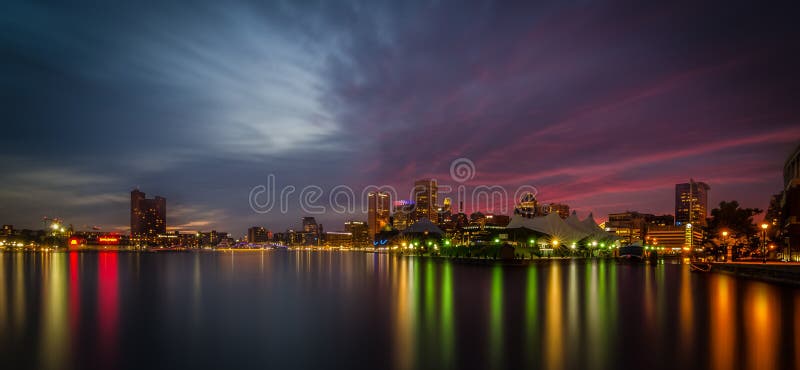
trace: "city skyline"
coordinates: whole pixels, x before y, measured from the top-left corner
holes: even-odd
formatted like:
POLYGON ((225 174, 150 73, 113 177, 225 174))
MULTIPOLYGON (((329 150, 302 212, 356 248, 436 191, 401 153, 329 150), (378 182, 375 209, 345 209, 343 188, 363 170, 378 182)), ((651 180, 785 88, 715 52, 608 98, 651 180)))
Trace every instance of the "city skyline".
MULTIPOLYGON (((520 8, 494 3, 482 8, 381 3, 325 5, 220 4, 208 2, 186 12, 180 4, 166 3, 145 10, 135 5, 103 4, 91 9, 14 3, 0 18, 7 37, 0 38, 0 49, 8 56, 2 79, 10 102, 0 109, 7 120, 0 143, 4 186, 0 190, 0 221, 35 229, 43 216, 60 217, 79 227, 96 224, 106 231, 124 231, 128 222, 128 191, 137 187, 170 199, 169 227, 242 233, 255 224, 279 230, 297 226, 303 210, 258 214, 250 211, 246 193, 274 173, 279 185, 332 187, 342 184, 357 188, 378 183, 409 190, 416 179, 431 178, 448 183, 450 162, 463 156, 475 162, 477 172, 465 185, 536 186, 539 201, 565 203, 582 216, 592 212, 598 216, 629 210, 658 214, 674 212, 674 185, 694 178, 710 184, 709 208, 724 200, 738 200, 742 206, 766 209, 771 195, 782 190, 781 166, 800 138, 796 88, 798 54, 789 11, 752 5, 730 6, 726 3, 586 6, 575 4, 538 5, 520 8)), ((341 225, 348 217, 333 214, 315 216, 321 224, 341 225)), ((349 216, 366 221, 366 214, 349 216)))

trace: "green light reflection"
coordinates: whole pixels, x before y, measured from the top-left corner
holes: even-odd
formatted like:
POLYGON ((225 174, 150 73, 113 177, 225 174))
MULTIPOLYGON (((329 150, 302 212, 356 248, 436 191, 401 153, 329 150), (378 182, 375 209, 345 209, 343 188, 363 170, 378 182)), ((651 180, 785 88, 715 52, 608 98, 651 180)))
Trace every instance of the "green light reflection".
POLYGON ((495 266, 492 272, 492 277, 490 297, 490 326, 489 330, 490 334, 489 342, 490 352, 490 368, 498 369, 503 367, 503 349, 504 347, 503 338, 503 272, 501 266, 495 266))

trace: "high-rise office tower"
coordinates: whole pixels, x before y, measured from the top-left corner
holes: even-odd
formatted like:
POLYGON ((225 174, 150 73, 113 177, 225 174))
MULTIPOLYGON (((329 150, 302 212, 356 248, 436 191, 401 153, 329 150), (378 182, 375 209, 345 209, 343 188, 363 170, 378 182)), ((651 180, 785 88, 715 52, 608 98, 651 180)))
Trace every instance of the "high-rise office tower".
POLYGON ((389 224, 390 212, 390 197, 388 192, 382 192, 381 191, 368 193, 368 219, 369 237, 373 240, 378 233, 389 224))
POLYGON ((355 221, 352 220, 345 222, 344 227, 345 232, 350 233, 352 237, 352 245, 356 247, 362 247, 367 245, 371 240, 369 235, 369 231, 366 223, 362 221, 355 221))
POLYGON ((434 224, 438 222, 438 210, 437 206, 438 194, 438 185, 435 179, 423 179, 415 182, 414 187, 415 202, 416 206, 415 211, 415 220, 418 221, 423 218, 427 218, 434 224))
POLYGON ((166 199, 157 195, 154 199, 147 199, 144 193, 136 189, 131 192, 131 208, 130 212, 131 224, 131 237, 135 238, 154 239, 160 234, 166 233, 166 199))
POLYGON ((675 184, 675 224, 679 226, 690 223, 694 225, 705 226, 706 222, 708 201, 708 192, 710 188, 706 183, 700 182, 696 182, 691 178, 689 183, 675 184))
POLYGON ((269 233, 264 227, 254 226, 248 229, 248 234, 247 241, 250 243, 264 243, 268 241, 269 237, 268 238, 269 233))

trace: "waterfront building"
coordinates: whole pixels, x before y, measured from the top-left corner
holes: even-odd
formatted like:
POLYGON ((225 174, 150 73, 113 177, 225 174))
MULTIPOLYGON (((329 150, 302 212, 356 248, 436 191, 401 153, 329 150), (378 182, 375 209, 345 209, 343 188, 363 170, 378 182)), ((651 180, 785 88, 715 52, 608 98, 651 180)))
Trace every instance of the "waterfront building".
POLYGON ((200 232, 198 238, 199 236, 199 244, 203 246, 216 246, 224 241, 231 241, 229 233, 225 232, 219 232, 215 230, 212 230, 208 232, 200 232))
POLYGON ((316 246, 320 245, 321 237, 323 232, 322 225, 317 223, 315 217, 307 216, 302 218, 302 227, 303 231, 300 237, 302 244, 308 246, 316 246))
POLYGON ((621 243, 628 244, 644 240, 647 227, 647 219, 655 215, 641 213, 633 211, 627 211, 619 213, 612 213, 608 215, 608 219, 604 225, 606 231, 620 239, 621 243))
POLYGON ((302 219, 302 223, 303 231, 306 233, 319 233, 319 226, 316 221, 314 217, 303 217, 302 219))
POLYGON ((2 225, 2 229, 0 229, 0 236, 7 236, 5 237, 12 236, 14 232, 14 230, 13 225, 5 224, 6 225, 2 225))
POLYGON ((390 224, 390 196, 388 192, 368 192, 368 226, 370 239, 373 240, 378 233, 390 224))
POLYGON ((348 248, 353 246, 353 234, 349 232, 334 232, 330 231, 324 233, 324 245, 330 247, 348 248))
POLYGON ((131 222, 130 233, 132 238, 147 242, 153 242, 157 240, 157 235, 166 233, 166 199, 157 195, 154 199, 147 199, 144 193, 136 189, 131 192, 131 199, 130 218, 131 222))
POLYGON ((250 228, 249 227, 248 232, 247 241, 250 243, 265 243, 269 241, 269 232, 266 228, 258 226, 254 226, 250 228))
POLYGON ((790 258, 795 261, 799 261, 800 251, 800 147, 799 145, 788 158, 784 164, 783 172, 784 182, 784 188, 781 200, 781 235, 784 242, 789 248, 786 252, 786 258, 790 258))
POLYGON ((344 228, 345 232, 350 233, 352 238, 351 242, 352 246, 357 247, 363 247, 368 245, 371 241, 369 235, 368 224, 362 221, 356 221, 350 220, 344 223, 344 228))
POLYGON ((487 214, 484 219, 486 225, 505 227, 510 223, 510 217, 506 215, 487 214))
POLYGON ((687 183, 675 184, 675 225, 683 225, 690 223, 696 226, 706 226, 706 222, 708 205, 708 192, 710 188, 706 183, 700 182, 696 182, 692 179, 687 183))
POLYGON ((400 231, 404 230, 413 223, 414 211, 414 204, 412 201, 404 200, 394 202, 395 207, 395 211, 392 215, 391 224, 395 229, 400 231))
MULTIPOLYGON (((530 245, 532 240, 537 247, 548 249, 563 247, 571 247, 583 246, 595 248, 609 247, 617 239, 599 227, 591 214, 582 221, 574 213, 565 220, 560 217, 558 213, 551 213, 545 216, 529 218, 518 215, 513 216, 506 227, 507 237, 512 244, 530 245)), ((502 234, 498 239, 503 240, 502 234)))
POLYGON ((422 179, 414 182, 415 209, 414 220, 418 221, 426 217, 431 222, 435 224, 438 222, 438 209, 437 205, 438 197, 438 185, 436 179, 422 179))
MULTIPOLYGON (((652 225, 647 227, 646 244, 665 248, 665 249, 673 252, 682 250, 686 245, 686 227, 669 224, 667 225, 652 225)), ((698 246, 701 245, 702 239, 702 234, 695 232, 693 243, 698 246)))

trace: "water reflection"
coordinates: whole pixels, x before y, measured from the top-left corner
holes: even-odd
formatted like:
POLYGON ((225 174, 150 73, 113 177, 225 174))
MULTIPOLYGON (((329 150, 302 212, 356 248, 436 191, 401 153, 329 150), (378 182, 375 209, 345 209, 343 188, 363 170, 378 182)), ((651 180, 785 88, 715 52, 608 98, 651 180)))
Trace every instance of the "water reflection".
POLYGON ((546 294, 546 302, 545 345, 545 367, 549 369, 558 369, 563 368, 564 351, 563 344, 563 329, 562 314, 563 310, 562 303, 562 291, 560 269, 560 264, 553 264, 550 268, 550 273, 548 279, 549 283, 546 294))
POLYGON ((118 254, 113 252, 99 252, 97 258, 97 278, 98 286, 97 290, 98 334, 99 344, 100 350, 98 354, 104 367, 111 368, 116 361, 117 357, 118 344, 117 339, 119 307, 118 277, 118 254))
MULTIPOLYGON (((7 320, 9 315, 8 306, 6 283, 6 274, 7 268, 5 265, 5 258, 6 256, 4 252, 0 251, 0 333, 6 332, 7 328, 7 320)), ((0 340, 0 346, 4 343, 0 340)))
POLYGON ((541 319, 539 316, 538 298, 539 294, 538 283, 538 270, 536 266, 531 266, 527 272, 526 299, 525 298, 526 306, 525 316, 526 338, 527 342, 524 349, 526 356, 526 365, 533 367, 537 362, 541 353, 540 349, 541 343, 539 331, 539 323, 541 319))
POLYGON ((501 368, 503 363, 503 352, 504 346, 503 329, 503 269, 499 266, 495 266, 492 271, 490 299, 489 302, 489 352, 490 363, 488 368, 501 368))
MULTIPOLYGON (((690 353, 694 345, 693 338, 694 338, 693 331, 695 330, 694 317, 694 308, 691 283, 690 270, 685 268, 680 270, 679 312, 680 340, 680 353, 685 354, 690 353)), ((682 355, 682 360, 686 363, 689 359, 682 355)))
POLYGON ((450 369, 466 367, 576 369, 643 368, 662 369, 791 369, 800 366, 800 290, 739 279, 725 275, 690 273, 685 265, 620 265, 603 261, 550 263, 520 267, 462 265, 440 260, 359 253, 299 252, 135 254, 97 253, 0 253, 0 361, 23 360, 32 368, 147 368, 169 363, 170 368, 236 368, 254 364, 286 368, 356 367, 409 369, 420 368, 450 369))
POLYGON ((26 317, 26 306, 25 283, 24 275, 26 268, 24 258, 24 254, 20 253, 13 254, 14 261, 14 265, 12 269, 15 273, 12 281, 14 282, 13 294, 13 311, 11 319, 16 333, 20 336, 25 329, 26 317))
POLYGON ((778 295, 774 293, 774 288, 766 284, 756 283, 748 286, 746 290, 745 305, 745 317, 746 349, 746 364, 748 369, 779 369, 777 361, 778 338, 776 334, 780 332, 780 305, 778 301, 778 295))
POLYGON ((395 367, 401 370, 412 369, 414 364, 413 337, 413 326, 415 322, 414 303, 414 294, 413 263, 400 263, 396 270, 397 274, 394 280, 397 282, 396 309, 393 315, 395 319, 396 325, 394 329, 395 335, 395 344, 394 359, 395 367))
POLYGON ((448 263, 443 266, 441 282, 442 282, 440 310, 440 325, 442 364, 442 369, 450 369, 455 368, 455 332, 454 324, 455 308, 453 304, 454 296, 453 282, 451 265, 448 263))
POLYGON ((48 355, 40 358, 43 362, 40 367, 46 369, 57 369, 63 364, 68 363, 69 345, 69 327, 67 297, 67 277, 66 270, 67 266, 66 255, 62 253, 49 253, 42 256, 41 265, 43 284, 41 291, 42 301, 40 338, 41 352, 48 355))
POLYGON ((733 278, 726 275, 721 275, 712 280, 709 287, 710 297, 710 330, 711 366, 712 369, 732 369, 734 365, 734 355, 736 352, 736 327, 734 327, 736 315, 736 299, 735 282, 733 278))

